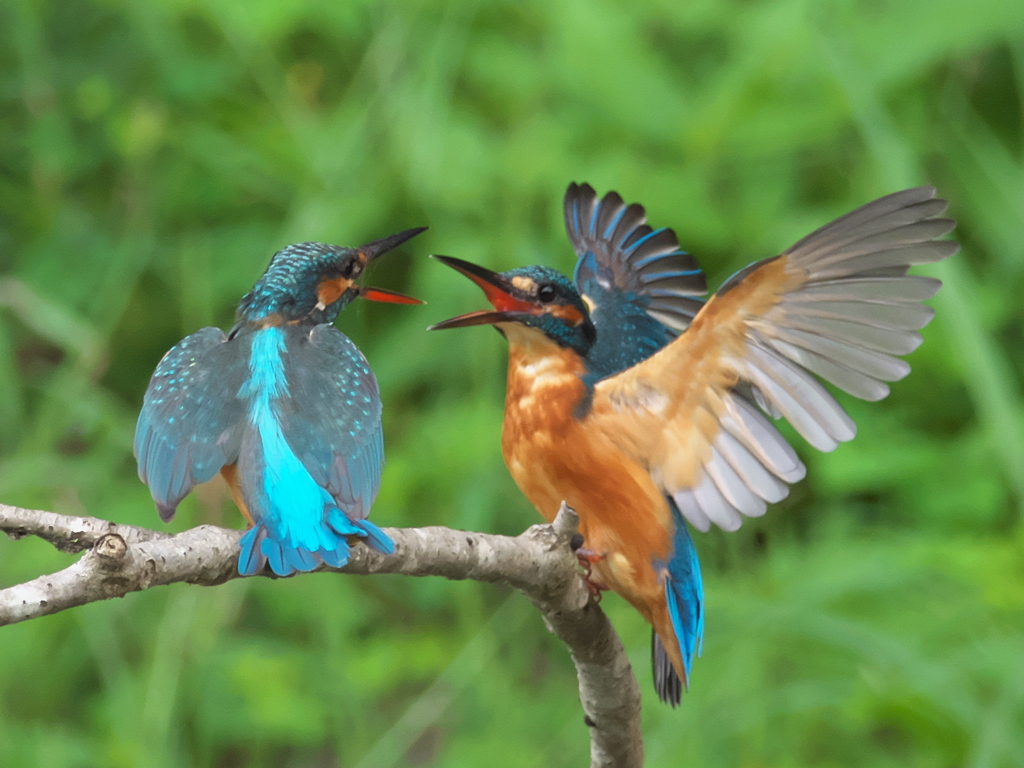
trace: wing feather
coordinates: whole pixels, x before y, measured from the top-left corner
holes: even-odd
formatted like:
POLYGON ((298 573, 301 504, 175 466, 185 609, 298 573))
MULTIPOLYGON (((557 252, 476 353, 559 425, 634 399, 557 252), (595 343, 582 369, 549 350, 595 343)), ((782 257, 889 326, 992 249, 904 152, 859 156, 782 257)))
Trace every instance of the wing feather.
POLYGON ((644 208, 638 204, 626 205, 618 193, 610 192, 600 199, 589 185, 571 184, 566 193, 564 207, 566 229, 578 257, 575 276, 577 286, 588 302, 597 332, 597 344, 587 355, 590 369, 602 376, 615 373, 637 363, 662 347, 686 328, 703 305, 701 298, 706 292, 706 280, 694 257, 681 250, 675 235, 670 229, 653 229, 647 224, 644 208))
POLYGON ((943 260, 957 251, 955 242, 934 240, 950 232, 956 224, 942 215, 948 205, 928 186, 883 197, 815 231, 780 256, 754 264, 729 279, 679 338, 645 361, 597 383, 589 417, 629 457, 652 469, 652 476, 675 501, 684 517, 701 531, 713 524, 730 531, 739 527, 744 517, 763 515, 768 504, 786 497, 788 485, 804 477, 805 468, 791 447, 752 399, 767 413, 784 416, 809 443, 825 452, 856 436, 856 425, 817 377, 863 400, 879 400, 889 393, 888 383, 908 374, 910 365, 896 356, 915 350, 922 340, 918 331, 932 319, 933 310, 920 304, 939 290, 939 280, 905 274, 911 265, 943 260))
POLYGON ((221 329, 209 327, 195 332, 178 343, 160 361, 148 386, 136 428, 134 448, 140 478, 148 485, 162 518, 167 521, 172 518, 178 505, 194 486, 211 480, 221 467, 236 460, 244 422, 244 407, 237 394, 247 374, 246 360, 248 349, 243 341, 229 341, 221 329))

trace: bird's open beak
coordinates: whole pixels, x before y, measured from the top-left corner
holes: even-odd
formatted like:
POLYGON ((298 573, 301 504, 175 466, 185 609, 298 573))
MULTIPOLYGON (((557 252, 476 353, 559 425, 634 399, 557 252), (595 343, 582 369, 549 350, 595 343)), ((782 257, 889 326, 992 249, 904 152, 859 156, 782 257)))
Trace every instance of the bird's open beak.
POLYGON ((429 327, 428 330, 435 330, 514 321, 519 314, 536 312, 534 305, 515 296, 511 284, 501 275, 480 266, 453 257, 433 255, 433 258, 465 275, 480 287, 496 311, 477 311, 439 322, 429 327))
MULTIPOLYGON (((322 286, 319 294, 320 302, 315 309, 322 310, 346 291, 354 291, 354 297, 377 302, 399 304, 424 304, 421 300, 393 291, 377 288, 357 286, 354 280, 339 279, 335 281, 329 281, 322 286)), ((383 254, 399 246, 427 229, 426 226, 406 230, 355 248, 365 266, 383 254)))
MULTIPOLYGON (((403 243, 411 240, 421 232, 426 230, 426 226, 418 226, 412 229, 407 229, 355 249, 364 264, 368 264, 379 256, 395 249, 403 243)), ((344 281, 343 291, 351 290, 355 292, 355 298, 364 299, 368 301, 378 301, 385 304, 422 304, 426 302, 396 291, 390 291, 385 288, 364 288, 355 285, 355 281, 344 281)), ((316 305, 316 309, 323 309, 331 301, 326 301, 322 298, 320 303, 316 305)))

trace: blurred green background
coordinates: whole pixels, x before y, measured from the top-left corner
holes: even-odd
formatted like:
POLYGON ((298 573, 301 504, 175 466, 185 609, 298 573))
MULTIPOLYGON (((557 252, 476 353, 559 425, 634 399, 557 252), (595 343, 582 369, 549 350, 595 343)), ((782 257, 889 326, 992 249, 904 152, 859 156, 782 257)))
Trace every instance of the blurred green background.
MULTIPOLYGON (((1024 15, 1018 0, 655 1, 444 1, 8 0, 0 11, 0 501, 162 528, 130 455, 134 422, 148 378, 164 350, 199 326, 231 324, 234 307, 280 246, 305 239, 353 245, 424 223, 432 229, 382 262, 370 281, 427 298, 427 307, 353 306, 338 323, 366 351, 384 390, 388 464, 373 519, 384 527, 438 524, 514 535, 538 519, 507 476, 499 451, 506 345, 489 329, 426 335, 426 324, 482 306, 478 290, 425 255, 445 252, 500 269, 537 261, 569 270, 574 261, 561 224, 561 195, 571 179, 645 203, 652 222, 673 227, 716 284, 738 267, 780 250, 837 214, 901 187, 932 182, 951 200, 963 254, 932 271, 946 281, 911 374, 882 404, 842 399, 861 426, 859 439, 826 456, 799 445, 810 473, 785 502, 735 535, 700 535, 708 614, 704 652, 679 710, 658 706, 650 682, 647 626, 614 595, 603 602, 628 646, 643 689, 649 766, 1024 766, 1024 405, 1020 396, 1024 262, 1024 15)), ((584 766, 588 747, 570 659, 523 598, 501 587, 434 580, 309 576, 283 581, 252 579, 209 589, 177 585, 0 629, 0 766, 584 766)), ((0 541, 0 587, 65 567, 75 560, 36 540, 0 541)), ((242 519, 216 485, 190 496, 169 530, 210 522, 239 527, 242 519)))

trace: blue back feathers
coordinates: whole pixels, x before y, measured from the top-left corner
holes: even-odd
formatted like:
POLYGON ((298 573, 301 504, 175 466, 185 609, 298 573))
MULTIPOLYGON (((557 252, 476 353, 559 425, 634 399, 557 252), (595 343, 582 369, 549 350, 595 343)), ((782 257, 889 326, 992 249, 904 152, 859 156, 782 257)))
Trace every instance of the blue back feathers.
POLYGON ((257 525, 243 539, 239 564, 241 573, 254 573, 267 558, 274 572, 283 575, 296 570, 310 570, 321 561, 338 568, 349 559, 348 536, 361 536, 383 551, 392 551, 391 541, 365 519, 378 489, 383 460, 379 393, 366 362, 347 338, 329 326, 319 326, 312 331, 289 328, 267 328, 255 332, 250 359, 250 376, 239 391, 239 397, 248 404, 248 421, 238 465, 243 497, 257 525), (303 363, 319 364, 309 369, 303 363))

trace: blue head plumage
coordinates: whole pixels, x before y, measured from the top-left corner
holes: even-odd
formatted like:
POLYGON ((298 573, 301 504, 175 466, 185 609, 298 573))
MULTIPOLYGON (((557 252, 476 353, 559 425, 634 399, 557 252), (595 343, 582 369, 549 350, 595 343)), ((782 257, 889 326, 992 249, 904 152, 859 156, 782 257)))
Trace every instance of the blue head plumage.
POLYGON ((525 301, 532 301, 542 311, 526 313, 518 318, 520 322, 529 327, 536 327, 561 346, 571 348, 585 358, 596 339, 596 332, 589 315, 589 311, 579 292, 568 277, 554 269, 537 264, 510 270, 501 274, 510 285, 514 286, 520 298, 525 301))
POLYGON ((361 295, 379 300, 403 303, 401 295, 375 289, 362 289, 355 283, 370 262, 424 230, 418 227, 356 248, 351 248, 315 242, 306 242, 289 245, 275 254, 266 270, 253 287, 241 300, 237 310, 236 327, 248 323, 262 327, 280 324, 297 324, 311 326, 333 322, 351 300, 361 295))
POLYGON ((315 242, 291 244, 275 254, 266 270, 253 287, 241 300, 237 313, 237 321, 258 323, 278 316, 283 322, 310 325, 333 322, 341 311, 359 292, 353 280, 359 277, 366 265, 366 257, 359 250, 315 242))
POLYGON ((560 346, 571 349, 584 358, 596 340, 596 334, 588 309, 579 292, 565 275, 548 267, 536 265, 517 268, 501 273, 496 273, 474 264, 447 256, 434 256, 439 260, 470 278, 482 289, 496 311, 474 312, 435 324, 431 329, 437 329, 486 324, 496 325, 500 330, 503 324, 516 323, 537 329, 560 346))

